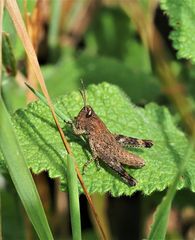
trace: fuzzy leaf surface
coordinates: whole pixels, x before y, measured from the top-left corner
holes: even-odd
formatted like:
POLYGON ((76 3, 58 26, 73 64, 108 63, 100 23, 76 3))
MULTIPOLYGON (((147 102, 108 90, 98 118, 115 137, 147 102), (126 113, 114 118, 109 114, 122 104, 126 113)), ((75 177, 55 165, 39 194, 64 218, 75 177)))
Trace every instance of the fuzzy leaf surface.
POLYGON ((195 19, 195 1, 189 0, 161 0, 161 7, 167 14, 169 18, 170 25, 173 27, 173 31, 171 33, 170 37, 173 41, 173 45, 174 47, 178 52, 178 56, 179 58, 183 58, 190 59, 194 64, 195 62, 195 37, 194 39, 195 33, 194 23, 195 19))
MULTIPOLYGON (((123 92, 118 87, 105 83, 98 85, 90 85, 87 90, 87 101, 99 116, 105 123, 111 132, 139 138, 150 139, 154 140, 154 146, 150 149, 127 149, 145 159, 146 165, 141 169, 131 169, 127 166, 126 169, 138 182, 137 187, 130 187, 123 183, 118 176, 109 171, 106 167, 102 165, 101 170, 97 170, 95 163, 89 165, 83 178, 86 185, 90 193, 98 192, 101 193, 110 192, 113 196, 130 195, 135 191, 139 190, 148 195, 157 190, 161 191, 173 182, 179 167, 183 160, 189 143, 185 136, 175 125, 173 119, 168 110, 164 107, 160 107, 155 104, 149 104, 144 108, 137 107, 133 105, 123 92)), ((66 190, 66 152, 49 110, 42 102, 38 101, 28 105, 26 109, 18 110, 13 117, 13 124, 23 150, 24 155, 29 167, 36 173, 43 171, 48 171, 50 177, 54 178, 59 177, 61 181, 63 190, 66 190)), ((73 134, 72 129, 61 121, 62 126, 70 144, 76 160, 81 171, 85 162, 92 157, 91 155, 88 143, 73 134)), ((55 105, 60 110, 66 115, 70 114, 72 118, 77 115, 83 105, 79 92, 72 92, 70 94, 58 99, 55 105)), ((195 157, 194 152, 188 161, 183 175, 178 184, 179 188, 187 187, 195 191, 195 157)), ((1 164, 3 163, 1 158, 1 164)))

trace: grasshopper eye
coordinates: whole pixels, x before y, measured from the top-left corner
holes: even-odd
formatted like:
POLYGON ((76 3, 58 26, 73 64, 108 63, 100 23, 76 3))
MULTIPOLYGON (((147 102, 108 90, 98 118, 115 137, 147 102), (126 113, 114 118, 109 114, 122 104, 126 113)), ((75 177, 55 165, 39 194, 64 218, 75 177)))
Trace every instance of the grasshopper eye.
POLYGON ((93 110, 89 109, 86 115, 86 118, 88 118, 92 116, 92 111, 93 110))

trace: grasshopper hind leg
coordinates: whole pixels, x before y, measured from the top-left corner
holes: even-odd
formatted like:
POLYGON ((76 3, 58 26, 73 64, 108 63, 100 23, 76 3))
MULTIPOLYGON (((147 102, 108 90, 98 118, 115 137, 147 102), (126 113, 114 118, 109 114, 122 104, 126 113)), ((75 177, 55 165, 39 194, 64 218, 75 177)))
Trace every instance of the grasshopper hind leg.
POLYGON ((123 168, 122 168, 120 172, 118 172, 121 177, 125 183, 129 185, 130 186, 136 186, 137 182, 133 177, 128 174, 127 173, 123 168))
POLYGON ((118 162, 114 161, 104 161, 106 164, 107 165, 116 173, 120 176, 123 181, 124 182, 128 185, 131 186, 135 186, 137 183, 137 181, 131 176, 126 172, 121 163, 117 161, 118 162))
POLYGON ((152 140, 141 139, 130 137, 129 137, 122 135, 114 135, 115 138, 118 143, 122 146, 137 147, 141 147, 150 148, 154 145, 153 144, 152 140))

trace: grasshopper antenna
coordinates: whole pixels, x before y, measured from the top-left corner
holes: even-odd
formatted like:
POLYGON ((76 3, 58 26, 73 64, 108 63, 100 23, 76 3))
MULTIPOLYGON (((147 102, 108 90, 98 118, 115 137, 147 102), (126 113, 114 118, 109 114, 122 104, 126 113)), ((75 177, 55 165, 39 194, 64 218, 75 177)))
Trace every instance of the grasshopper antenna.
POLYGON ((87 101, 85 87, 83 81, 84 80, 81 80, 82 88, 81 90, 80 88, 80 93, 82 97, 84 105, 84 108, 87 104, 86 103, 87 101))

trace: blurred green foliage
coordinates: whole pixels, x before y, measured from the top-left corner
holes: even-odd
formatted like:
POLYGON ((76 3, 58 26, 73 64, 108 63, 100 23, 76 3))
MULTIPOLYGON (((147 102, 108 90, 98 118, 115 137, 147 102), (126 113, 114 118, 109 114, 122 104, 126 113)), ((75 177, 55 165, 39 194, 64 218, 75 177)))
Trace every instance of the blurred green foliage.
POLYGON ((173 45, 176 50, 177 50, 177 54, 178 58, 183 58, 188 59, 195 63, 195 42, 194 38, 195 32, 194 26, 195 10, 195 2, 190 0, 182 1, 184 0, 161 0, 161 8, 168 14, 169 18, 169 22, 173 29, 170 36, 173 41, 173 45))
POLYGON ((80 87, 80 80, 83 79, 85 85, 93 83, 97 84, 105 81, 110 83, 119 85, 126 93, 135 103, 141 104, 157 100, 160 95, 160 86, 156 78, 150 73, 146 73, 139 71, 134 71, 129 67, 121 61, 114 58, 109 57, 95 56, 91 56, 85 53, 78 55, 78 56, 74 54, 66 52, 65 56, 63 56, 55 66, 46 66, 42 68, 47 84, 50 93, 54 96, 62 95, 80 87), (58 80, 60 84, 56 83, 55 88, 53 88, 53 82, 58 80))

